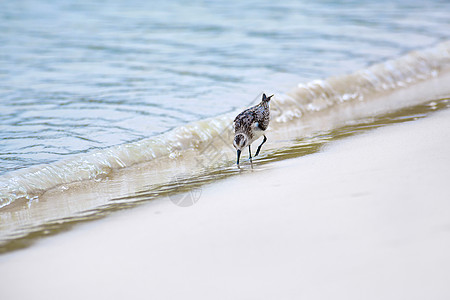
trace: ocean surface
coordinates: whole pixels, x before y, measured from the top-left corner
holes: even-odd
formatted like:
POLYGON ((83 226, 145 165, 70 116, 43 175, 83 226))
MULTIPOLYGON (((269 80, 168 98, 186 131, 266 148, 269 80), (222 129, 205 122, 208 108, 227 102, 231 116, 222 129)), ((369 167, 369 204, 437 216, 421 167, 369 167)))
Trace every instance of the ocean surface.
POLYGON ((450 2, 446 1, 261 1, 130 1, 1 1, 0 6, 0 245, 4 251, 21 247, 29 238, 63 230, 64 226, 167 193, 185 191, 235 172, 229 131, 234 113, 258 101, 262 91, 276 95, 273 102, 273 144, 267 143, 266 160, 279 159, 316 151, 325 141, 343 136, 350 132, 424 116, 431 111, 449 107, 446 73, 450 64, 450 2), (397 95, 395 101, 388 97, 389 92, 397 95), (339 103, 349 103, 343 110, 339 103))

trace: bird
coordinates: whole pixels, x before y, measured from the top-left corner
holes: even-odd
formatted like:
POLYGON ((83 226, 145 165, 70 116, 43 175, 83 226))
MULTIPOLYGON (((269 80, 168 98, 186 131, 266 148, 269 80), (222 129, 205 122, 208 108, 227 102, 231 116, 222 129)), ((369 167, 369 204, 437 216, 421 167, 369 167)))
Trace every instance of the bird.
POLYGON ((234 121, 235 137, 234 135, 233 145, 237 151, 237 165, 239 168, 239 161, 242 149, 248 146, 249 152, 249 158, 252 162, 251 149, 250 145, 262 135, 263 139, 262 143, 258 146, 255 157, 259 155, 262 145, 268 140, 264 133, 269 124, 270 112, 269 102, 274 95, 267 97, 265 93, 263 93, 261 102, 258 104, 243 111, 237 115, 234 121))

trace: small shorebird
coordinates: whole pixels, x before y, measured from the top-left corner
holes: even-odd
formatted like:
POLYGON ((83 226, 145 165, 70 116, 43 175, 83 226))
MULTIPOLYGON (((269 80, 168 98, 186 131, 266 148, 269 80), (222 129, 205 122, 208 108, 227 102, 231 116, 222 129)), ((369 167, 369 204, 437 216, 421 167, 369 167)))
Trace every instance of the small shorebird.
POLYGON ((250 145, 262 135, 263 139, 262 143, 258 146, 255 157, 259 154, 261 147, 267 140, 264 132, 267 128, 269 124, 269 117, 270 113, 269 102, 273 95, 267 97, 264 93, 262 96, 262 101, 257 105, 249 108, 240 113, 234 120, 235 134, 233 144, 237 151, 237 164, 239 167, 239 160, 242 149, 248 146, 250 162, 252 158, 250 145))

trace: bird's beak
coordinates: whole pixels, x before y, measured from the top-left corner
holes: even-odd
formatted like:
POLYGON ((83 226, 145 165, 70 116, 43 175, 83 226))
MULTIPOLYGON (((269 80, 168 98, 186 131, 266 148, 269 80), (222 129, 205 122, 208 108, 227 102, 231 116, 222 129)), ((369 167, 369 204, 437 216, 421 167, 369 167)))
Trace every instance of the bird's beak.
POLYGON ((274 94, 270 96, 267 98, 270 100, 274 95, 274 94))
POLYGON ((237 164, 239 167, 239 160, 241 152, 241 150, 237 150, 237 164))

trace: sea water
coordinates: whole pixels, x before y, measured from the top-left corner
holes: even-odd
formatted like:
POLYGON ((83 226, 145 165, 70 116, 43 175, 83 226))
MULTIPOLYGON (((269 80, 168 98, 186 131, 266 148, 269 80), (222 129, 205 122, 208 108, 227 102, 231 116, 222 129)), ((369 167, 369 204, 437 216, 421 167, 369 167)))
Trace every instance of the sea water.
POLYGON ((365 127, 377 126, 377 117, 385 120, 383 124, 423 116, 430 111, 448 107, 448 82, 450 23, 450 3, 443 1, 412 2, 364 1, 285 1, 278 3, 250 1, 116 1, 100 2, 67 1, 26 2, 12 1, 0 4, 0 231, 4 249, 12 249, 33 236, 63 229, 67 224, 97 217, 140 201, 147 201, 169 192, 178 192, 234 173, 234 153, 230 143, 232 117, 241 109, 257 102, 261 92, 275 93, 271 126, 272 133, 261 162, 313 152, 325 141, 365 127))

